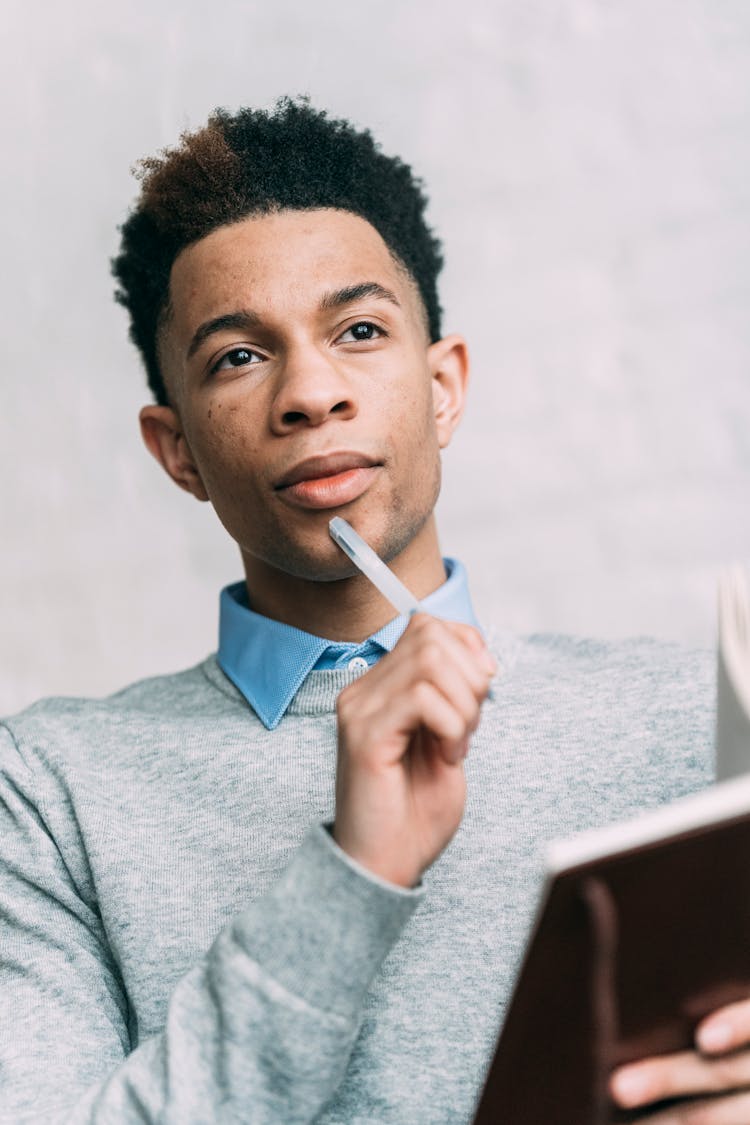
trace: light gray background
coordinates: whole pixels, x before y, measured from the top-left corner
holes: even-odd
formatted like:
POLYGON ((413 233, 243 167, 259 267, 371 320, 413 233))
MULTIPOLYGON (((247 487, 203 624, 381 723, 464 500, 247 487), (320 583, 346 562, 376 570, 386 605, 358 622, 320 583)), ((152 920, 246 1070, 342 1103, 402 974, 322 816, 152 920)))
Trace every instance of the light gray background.
POLYGON ((371 127, 387 152, 401 153, 425 177, 449 262, 442 286, 446 329, 465 332, 473 352, 473 399, 460 435, 446 457, 446 482, 440 510, 444 550, 467 561, 481 616, 520 631, 548 629, 610 635, 648 632, 689 642, 713 644, 716 574, 728 560, 750 558, 750 4, 744 0, 487 0, 305 4, 131 0, 127 3, 6 4, 0 74, 4 94, 1 450, 0 711, 11 711, 43 693, 99 694, 145 674, 186 666, 215 647, 217 589, 240 576, 238 557, 210 511, 176 490, 141 448, 135 417, 146 392, 122 311, 112 303, 108 263, 135 186, 128 170, 138 158, 173 142, 183 128, 200 125, 214 105, 271 104, 278 94, 308 92, 318 105, 371 127))

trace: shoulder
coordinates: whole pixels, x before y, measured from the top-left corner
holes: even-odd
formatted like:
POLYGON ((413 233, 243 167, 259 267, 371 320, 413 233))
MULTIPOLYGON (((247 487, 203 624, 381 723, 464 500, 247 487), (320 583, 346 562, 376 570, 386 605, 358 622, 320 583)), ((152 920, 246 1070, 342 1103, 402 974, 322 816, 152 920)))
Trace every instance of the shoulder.
POLYGON ((619 639, 605 639, 553 633, 538 633, 515 639, 512 664, 517 673, 554 683, 561 689, 589 690, 593 687, 603 691, 659 693, 688 692, 691 698, 713 698, 716 668, 716 656, 714 650, 695 648, 649 636, 642 636, 619 639))
POLYGON ((651 637, 638 637, 616 640, 538 636, 529 638, 529 650, 542 655, 553 669, 559 685, 569 691, 597 697, 601 704, 664 729, 676 723, 683 733, 694 727, 702 733, 712 731, 715 712, 716 655, 712 650, 693 648, 651 637))
POLYGON ((697 649, 647 636, 612 640, 549 634, 536 634, 525 639, 518 659, 526 673, 549 691, 575 701, 605 718, 609 715, 613 723, 638 721, 664 729, 676 722, 682 732, 695 725, 703 735, 713 724, 715 713, 716 656, 712 650, 697 649))
POLYGON ((5 766, 16 753, 30 769, 40 759, 51 765, 55 760, 89 756, 95 748, 99 757, 118 748, 131 747, 151 738, 155 739, 178 726, 191 726, 197 723, 216 722, 218 717, 237 709, 237 693, 220 671, 213 656, 193 667, 177 673, 142 679, 104 698, 53 697, 42 699, 19 713, 0 719, 0 742, 5 766))
POLYGON ((513 654, 498 678, 495 707, 491 711, 495 730, 515 729, 540 750, 540 761, 546 761, 549 753, 571 765, 577 763, 576 776, 606 777, 607 785, 637 791, 643 799, 668 799, 704 785, 712 775, 716 703, 716 653, 650 637, 639 637, 615 640, 542 633, 518 638, 511 648, 508 640, 494 647, 513 654))

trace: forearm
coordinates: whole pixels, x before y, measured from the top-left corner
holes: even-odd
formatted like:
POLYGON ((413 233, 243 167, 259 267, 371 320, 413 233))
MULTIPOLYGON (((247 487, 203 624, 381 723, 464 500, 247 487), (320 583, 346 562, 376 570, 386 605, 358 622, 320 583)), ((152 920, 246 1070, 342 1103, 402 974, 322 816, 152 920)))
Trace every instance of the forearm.
POLYGON ((398 890, 364 874, 342 855, 324 829, 312 831, 275 887, 224 928, 203 960, 174 988, 163 1032, 144 1042, 96 1084, 84 1090, 66 1087, 65 1049, 54 1059, 39 1060, 45 1099, 32 1101, 30 1090, 5 1086, 2 1121, 42 1120, 46 1122, 241 1121, 299 1123, 313 1120, 341 1083, 357 1033, 363 1000, 371 981, 421 897, 420 893, 398 890))

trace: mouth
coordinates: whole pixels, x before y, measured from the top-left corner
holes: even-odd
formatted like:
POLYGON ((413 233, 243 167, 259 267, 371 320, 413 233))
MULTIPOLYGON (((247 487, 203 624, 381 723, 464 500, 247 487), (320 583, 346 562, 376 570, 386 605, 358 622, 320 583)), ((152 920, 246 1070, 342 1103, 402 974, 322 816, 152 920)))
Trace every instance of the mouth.
POLYGON ((338 507, 357 499, 368 487, 382 466, 379 462, 362 454, 351 452, 342 452, 307 459, 296 465, 274 485, 274 491, 295 506, 318 509, 338 507))

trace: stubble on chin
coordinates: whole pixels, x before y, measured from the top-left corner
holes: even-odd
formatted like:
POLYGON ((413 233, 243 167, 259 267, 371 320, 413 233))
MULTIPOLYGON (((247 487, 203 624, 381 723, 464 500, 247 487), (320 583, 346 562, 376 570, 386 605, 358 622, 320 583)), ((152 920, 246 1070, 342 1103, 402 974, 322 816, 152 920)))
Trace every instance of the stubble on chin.
MULTIPOLYGON (((324 519, 314 541, 301 542, 292 539, 281 530, 263 544, 255 546, 252 554, 270 567, 297 579, 314 582, 331 582, 343 580, 358 574, 357 568, 335 544, 328 534, 328 519, 324 519)), ((422 530, 433 512, 440 490, 440 466, 438 461, 430 475, 431 480, 421 482, 420 491, 425 497, 418 508, 414 506, 413 499, 398 492, 391 497, 387 518, 350 516, 349 521, 383 560, 390 564, 404 552, 422 530)))

